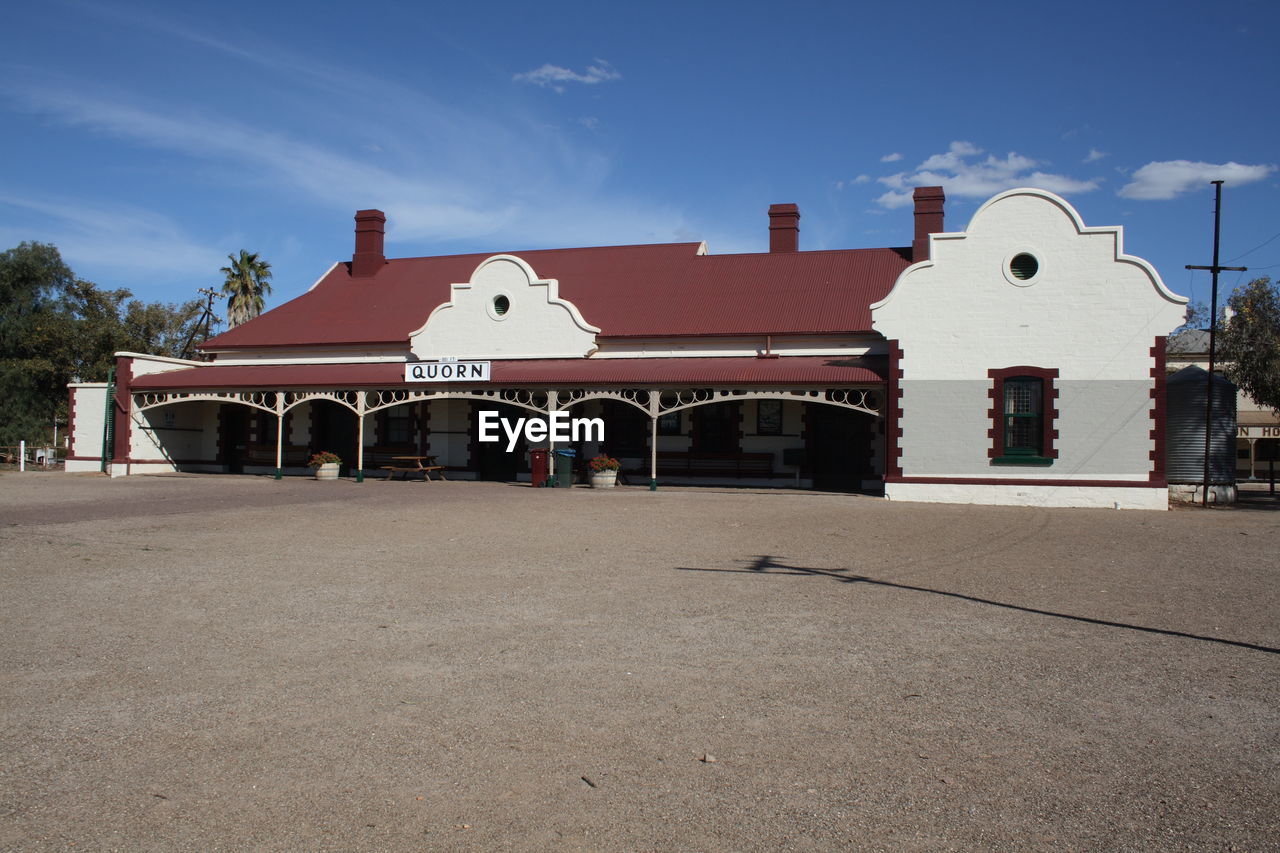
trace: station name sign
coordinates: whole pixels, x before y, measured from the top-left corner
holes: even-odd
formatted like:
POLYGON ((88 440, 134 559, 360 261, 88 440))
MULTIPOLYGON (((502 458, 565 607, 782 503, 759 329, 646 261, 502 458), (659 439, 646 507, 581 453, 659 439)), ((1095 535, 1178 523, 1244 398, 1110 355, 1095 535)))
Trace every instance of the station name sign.
POLYGON ((441 360, 430 362, 417 362, 407 363, 405 369, 405 382, 443 382, 456 381, 489 382, 491 377, 491 361, 471 361, 441 360))

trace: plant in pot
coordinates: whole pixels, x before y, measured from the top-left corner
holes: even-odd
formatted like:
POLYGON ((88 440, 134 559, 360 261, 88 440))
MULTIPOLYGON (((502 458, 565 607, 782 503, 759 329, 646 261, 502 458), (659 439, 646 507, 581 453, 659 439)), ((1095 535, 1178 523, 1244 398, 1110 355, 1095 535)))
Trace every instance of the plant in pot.
POLYGON ((621 466, 617 459, 604 455, 598 455, 587 462, 590 473, 590 481, 592 488, 611 488, 615 486, 618 472, 621 466))
POLYGON ((314 476, 318 480, 337 480, 341 461, 340 456, 328 451, 322 451, 313 455, 307 463, 315 472, 314 476))

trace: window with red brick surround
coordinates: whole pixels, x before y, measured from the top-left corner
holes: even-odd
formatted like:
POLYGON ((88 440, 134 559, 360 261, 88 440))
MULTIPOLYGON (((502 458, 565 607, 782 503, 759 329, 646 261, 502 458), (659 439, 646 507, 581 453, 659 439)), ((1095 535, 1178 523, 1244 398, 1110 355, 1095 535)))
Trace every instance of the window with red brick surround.
POLYGON ((1055 425, 1059 414, 1056 403, 1059 393, 1055 385, 1059 369, 1026 366, 988 370, 988 376, 994 382, 988 393, 992 403, 988 413, 992 426, 987 433, 993 442, 988 454, 992 465, 1050 465, 1059 454, 1054 444, 1059 435, 1055 425))

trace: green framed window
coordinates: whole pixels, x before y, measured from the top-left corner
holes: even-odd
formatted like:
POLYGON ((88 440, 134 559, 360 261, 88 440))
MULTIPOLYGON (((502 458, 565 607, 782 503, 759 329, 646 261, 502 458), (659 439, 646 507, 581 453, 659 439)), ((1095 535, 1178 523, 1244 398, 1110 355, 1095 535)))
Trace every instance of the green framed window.
POLYGON ((1043 380, 1026 376, 1007 379, 1004 384, 1004 452, 1006 456, 1043 456, 1043 380))
POLYGON ((1053 444, 1058 437, 1056 426, 1058 390, 1054 387, 1058 376, 1058 369, 1018 366, 987 371, 993 382, 989 394, 992 404, 989 414, 993 422, 988 434, 993 441, 988 454, 992 465, 1051 465, 1059 454, 1053 444))

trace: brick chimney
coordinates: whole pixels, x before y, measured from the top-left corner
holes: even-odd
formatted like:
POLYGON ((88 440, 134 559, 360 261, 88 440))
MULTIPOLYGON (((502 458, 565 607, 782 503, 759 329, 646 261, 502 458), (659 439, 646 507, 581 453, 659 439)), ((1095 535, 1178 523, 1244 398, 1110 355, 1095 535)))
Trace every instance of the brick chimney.
POLYGON ((355 249, 352 260, 351 273, 353 277, 367 278, 376 274, 386 262, 384 251, 384 229, 386 217, 382 211, 374 209, 357 211, 355 215, 355 249))
POLYGON ((912 249, 912 261, 917 262, 930 259, 928 234, 943 232, 945 195, 942 187, 932 186, 930 187, 917 187, 913 192, 915 225, 915 233, 912 249))
POLYGON ((769 228, 770 238, 770 253, 798 252, 798 241, 800 213, 796 204, 774 204, 769 207, 768 213, 770 220, 769 228))

